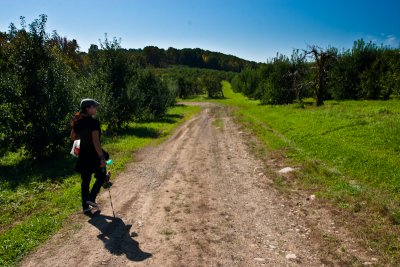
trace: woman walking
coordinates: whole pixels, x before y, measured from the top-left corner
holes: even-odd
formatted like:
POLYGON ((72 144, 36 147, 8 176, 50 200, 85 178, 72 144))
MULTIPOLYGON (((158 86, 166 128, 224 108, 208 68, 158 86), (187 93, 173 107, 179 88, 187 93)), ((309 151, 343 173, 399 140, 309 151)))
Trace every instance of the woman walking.
POLYGON ((80 139, 80 151, 75 170, 81 174, 82 183, 81 184, 82 206, 84 214, 89 213, 91 208, 100 208, 96 201, 97 195, 106 178, 106 164, 105 160, 108 159, 108 155, 102 148, 100 142, 101 130, 99 121, 93 117, 97 114, 97 108, 99 104, 95 99, 83 99, 80 104, 81 111, 75 114, 71 122, 72 129, 71 134, 71 139, 74 140, 80 139), (91 178, 93 173, 96 180, 91 190, 89 189, 91 178))

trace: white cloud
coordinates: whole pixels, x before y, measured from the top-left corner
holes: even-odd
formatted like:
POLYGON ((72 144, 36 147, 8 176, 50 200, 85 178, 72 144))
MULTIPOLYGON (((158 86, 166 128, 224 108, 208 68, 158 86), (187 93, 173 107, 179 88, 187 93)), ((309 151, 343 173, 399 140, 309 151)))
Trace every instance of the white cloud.
POLYGON ((395 35, 387 35, 385 40, 384 40, 383 44, 386 45, 393 47, 395 47, 399 46, 400 42, 396 37, 395 35))
POLYGON ((379 46, 382 45, 396 48, 400 47, 400 39, 396 36, 393 34, 388 34, 380 33, 378 36, 374 35, 366 35, 366 39, 365 40, 369 42, 370 41, 375 44, 379 46))

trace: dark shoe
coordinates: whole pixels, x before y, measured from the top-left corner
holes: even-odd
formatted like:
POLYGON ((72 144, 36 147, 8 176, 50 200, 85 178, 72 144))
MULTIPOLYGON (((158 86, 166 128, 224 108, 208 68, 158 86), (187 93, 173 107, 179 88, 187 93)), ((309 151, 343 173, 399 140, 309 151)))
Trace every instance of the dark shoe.
POLYGON ((110 187, 114 184, 113 183, 109 181, 107 182, 106 182, 102 185, 104 189, 105 189, 112 188, 110 187))
POLYGON ((95 208, 99 209, 100 208, 100 204, 99 206, 95 201, 87 200, 86 203, 87 204, 95 208))

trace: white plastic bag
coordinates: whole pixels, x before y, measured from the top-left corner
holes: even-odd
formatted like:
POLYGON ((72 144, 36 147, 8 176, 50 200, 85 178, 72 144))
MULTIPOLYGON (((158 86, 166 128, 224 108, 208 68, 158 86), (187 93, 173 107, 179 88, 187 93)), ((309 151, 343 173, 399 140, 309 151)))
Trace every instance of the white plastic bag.
POLYGON ((79 157, 80 145, 80 140, 75 140, 73 144, 72 148, 70 152, 71 155, 75 157, 79 157))

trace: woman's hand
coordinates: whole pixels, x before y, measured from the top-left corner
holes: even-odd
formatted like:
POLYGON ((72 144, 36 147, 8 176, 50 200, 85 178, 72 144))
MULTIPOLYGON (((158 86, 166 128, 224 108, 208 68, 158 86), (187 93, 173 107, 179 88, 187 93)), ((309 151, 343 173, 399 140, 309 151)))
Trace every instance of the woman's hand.
POLYGON ((106 167, 106 164, 105 159, 101 159, 100 162, 100 167, 103 167, 101 168, 106 167))

